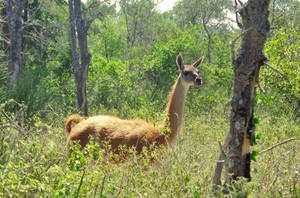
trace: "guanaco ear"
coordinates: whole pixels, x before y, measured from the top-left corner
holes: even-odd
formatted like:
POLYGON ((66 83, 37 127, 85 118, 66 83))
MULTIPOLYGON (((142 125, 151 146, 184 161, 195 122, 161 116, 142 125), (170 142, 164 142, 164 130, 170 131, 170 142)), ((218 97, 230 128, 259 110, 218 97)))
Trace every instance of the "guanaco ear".
POLYGON ((205 57, 202 57, 200 58, 195 62, 192 64, 195 68, 198 68, 201 63, 203 62, 204 58, 205 57))
POLYGON ((180 71, 183 71, 184 69, 184 67, 183 58, 181 54, 179 54, 176 59, 176 63, 180 71))

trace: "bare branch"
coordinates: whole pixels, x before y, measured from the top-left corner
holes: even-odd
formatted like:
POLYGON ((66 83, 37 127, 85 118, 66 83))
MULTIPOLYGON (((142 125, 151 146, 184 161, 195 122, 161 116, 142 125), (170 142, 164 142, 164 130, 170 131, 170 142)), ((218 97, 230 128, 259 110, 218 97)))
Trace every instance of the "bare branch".
POLYGON ((53 114, 54 114, 59 118, 60 117, 52 107, 48 102, 47 106, 49 107, 53 114))
POLYGON ((221 184, 221 176, 224 164, 226 158, 226 154, 220 142, 218 142, 219 146, 221 151, 220 150, 219 158, 216 164, 216 167, 213 180, 213 186, 212 188, 214 193, 216 193, 218 191, 218 187, 221 186, 222 182, 221 184))
POLYGON ((87 14, 85 13, 88 13, 90 9, 95 8, 99 5, 100 5, 100 2, 94 2, 89 5, 88 6, 88 7, 82 9, 82 14, 85 15, 87 14))
POLYGON ((104 190, 104 186, 106 178, 107 175, 105 174, 101 183, 100 194, 101 197, 102 195, 104 190))
POLYGON ((19 123, 17 123, 9 117, 9 116, 3 109, 2 111, 3 115, 9 120, 11 124, 12 124, 21 130, 22 130, 18 124, 19 123))
MULTIPOLYGON (((236 22, 239 28, 242 29, 243 27, 243 26, 239 21, 238 16, 237 1, 237 0, 235 0, 234 8, 235 12, 236 22)), ((242 4, 243 6, 242 2, 241 2, 239 0, 238 1, 242 7, 242 4)))
POLYGON ((261 85, 258 77, 257 80, 257 85, 260 91, 265 94, 266 93, 264 89, 261 85))
POLYGON ((94 20, 99 19, 103 19, 104 17, 104 15, 100 12, 98 12, 96 17, 95 17, 91 19, 86 19, 86 25, 85 28, 87 32, 93 22, 94 20))
POLYGON ((241 7, 242 5, 243 7, 243 2, 242 2, 239 0, 238 1, 241 7))
POLYGON ((295 138, 290 138, 274 145, 266 149, 259 152, 259 154, 262 154, 267 152, 279 146, 289 142, 295 140, 299 139, 299 137, 293 137, 295 138))
POLYGON ((0 129, 11 128, 18 131, 19 132, 23 134, 24 132, 24 130, 19 127, 15 125, 9 124, 0 124, 0 129))
POLYGON ((267 63, 265 62, 267 61, 264 61, 264 65, 265 65, 280 75, 281 77, 285 79, 289 82, 289 79, 277 69, 271 65, 267 63))

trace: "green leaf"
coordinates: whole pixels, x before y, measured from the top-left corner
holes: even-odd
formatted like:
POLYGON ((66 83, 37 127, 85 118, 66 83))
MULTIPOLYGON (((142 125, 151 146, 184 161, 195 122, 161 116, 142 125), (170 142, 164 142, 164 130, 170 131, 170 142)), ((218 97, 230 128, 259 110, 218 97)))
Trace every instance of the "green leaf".
POLYGON ((200 193, 197 191, 195 191, 194 194, 194 198, 200 198, 200 193))
POLYGON ((253 120, 253 124, 255 125, 259 124, 260 120, 260 117, 254 117, 253 120))
POLYGON ((260 132, 256 133, 255 138, 257 140, 261 139, 262 137, 262 133, 258 133, 260 132))
POLYGON ((259 150, 257 149, 253 149, 251 153, 250 154, 250 160, 255 161, 256 162, 258 154, 259 154, 259 150))

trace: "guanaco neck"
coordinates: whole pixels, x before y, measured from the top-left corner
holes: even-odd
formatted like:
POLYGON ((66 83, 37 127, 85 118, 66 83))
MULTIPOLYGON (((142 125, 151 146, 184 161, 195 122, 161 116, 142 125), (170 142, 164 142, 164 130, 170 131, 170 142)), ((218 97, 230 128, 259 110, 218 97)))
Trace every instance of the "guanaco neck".
POLYGON ((165 137, 167 141, 168 146, 172 146, 175 141, 178 137, 180 133, 181 126, 183 118, 184 106, 185 99, 189 88, 189 85, 182 80, 180 76, 179 76, 175 83, 172 87, 169 97, 167 108, 167 115, 165 119, 164 120, 163 127, 165 137))

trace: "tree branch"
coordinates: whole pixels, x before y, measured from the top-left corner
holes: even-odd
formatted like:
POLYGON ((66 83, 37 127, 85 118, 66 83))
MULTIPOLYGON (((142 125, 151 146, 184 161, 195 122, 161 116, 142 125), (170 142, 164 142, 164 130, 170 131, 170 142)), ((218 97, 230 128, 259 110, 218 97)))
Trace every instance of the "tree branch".
MULTIPOLYGON (((242 29, 243 27, 243 26, 239 21, 238 16, 237 1, 238 0, 235 0, 234 8, 235 12, 236 22, 239 28, 242 29)), ((243 5, 242 2, 239 1, 240 5, 242 6, 243 5)))
POLYGON ((226 155, 225 151, 224 151, 222 146, 220 142, 218 142, 220 149, 221 150, 219 156, 218 160, 216 164, 216 167, 213 180, 213 188, 212 186, 213 193, 217 193, 218 191, 219 186, 221 186, 222 185, 221 180, 221 176, 225 160, 227 158, 226 155))
POLYGON ((257 85, 259 89, 262 93, 266 94, 266 92, 262 86, 261 86, 259 78, 257 80, 257 85))
POLYGON ((262 154, 267 152, 279 146, 289 142, 295 140, 299 139, 299 137, 293 137, 295 138, 290 138, 274 145, 266 149, 259 152, 259 154, 262 154))
POLYGON ((19 125, 17 124, 19 123, 17 123, 9 117, 7 113, 3 110, 2 111, 3 115, 9 120, 11 124, 12 124, 17 128, 18 128, 19 131, 23 131, 19 125))
POLYGON ((22 134, 25 132, 19 127, 15 125, 9 124, 0 124, 0 129, 11 128, 15 130, 16 130, 22 134))
POLYGON ((289 82, 290 82, 288 78, 282 73, 277 69, 271 65, 267 63, 266 62, 266 61, 263 62, 264 64, 265 65, 277 73, 283 78, 289 82))
POLYGON ((91 19, 86 19, 86 24, 85 29, 87 32, 93 22, 94 20, 99 19, 103 19, 104 17, 104 15, 100 12, 98 12, 96 16, 97 17, 95 17, 91 19))

